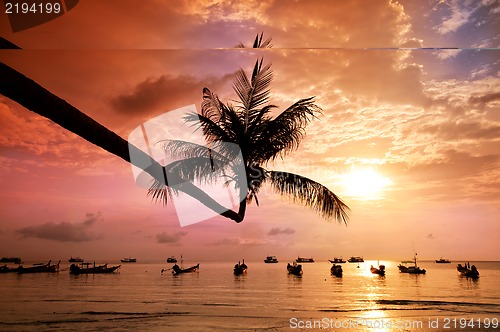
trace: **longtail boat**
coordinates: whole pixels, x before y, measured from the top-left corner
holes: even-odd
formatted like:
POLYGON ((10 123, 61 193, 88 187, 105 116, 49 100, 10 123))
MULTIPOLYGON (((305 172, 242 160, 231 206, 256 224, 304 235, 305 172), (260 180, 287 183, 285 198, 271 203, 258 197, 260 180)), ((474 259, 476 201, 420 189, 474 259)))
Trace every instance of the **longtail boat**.
POLYGON ((175 264, 172 268, 172 273, 175 275, 185 273, 197 272, 200 264, 184 269, 182 269, 179 265, 175 264))
POLYGON ((235 275, 239 275, 243 274, 247 271, 247 267, 248 268, 243 259, 243 261, 241 265, 239 261, 234 267, 234 271, 233 269, 235 275))
POLYGON ((59 268, 60 261, 56 264, 51 265, 51 261, 50 261, 46 264, 42 263, 38 263, 34 264, 30 267, 26 267, 20 266, 17 268, 17 272, 20 273, 49 273, 58 272, 59 268))
POLYGON ((331 268, 331 274, 337 277, 342 277, 343 273, 342 267, 341 265, 333 264, 331 268))
POLYGON ((115 272, 121 265, 114 266, 108 267, 108 265, 107 264, 99 265, 96 266, 94 262, 93 265, 94 266, 90 266, 92 263, 87 262, 80 264, 80 266, 79 266, 75 264, 71 264, 70 269, 70 274, 78 275, 83 274, 107 274, 115 272))

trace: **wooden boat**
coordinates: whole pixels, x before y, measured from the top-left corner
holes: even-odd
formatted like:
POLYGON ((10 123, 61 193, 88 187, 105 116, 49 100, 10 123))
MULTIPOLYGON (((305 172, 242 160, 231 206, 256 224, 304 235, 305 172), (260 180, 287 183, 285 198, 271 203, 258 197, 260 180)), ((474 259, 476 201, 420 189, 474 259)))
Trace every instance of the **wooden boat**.
MULTIPOLYGON (((468 270, 469 269, 467 263, 464 263, 463 267, 462 264, 458 264, 457 267, 457 271, 460 272, 464 272, 468 270)), ((469 264, 470 266, 470 263, 469 264)))
POLYGON ((124 258, 120 260, 122 261, 120 262, 125 263, 133 263, 137 262, 136 258, 124 258))
POLYGON ((243 261, 241 265, 239 261, 237 264, 236 263, 233 270, 235 275, 240 275, 246 273, 247 269, 248 268, 243 259, 243 261))
POLYGON ((11 268, 6 265, 2 265, 1 267, 0 265, 0 273, 1 273, 18 272, 18 268, 19 267, 11 268))
POLYGON ((377 268, 372 265, 371 265, 370 269, 371 273, 380 275, 381 276, 385 276, 385 265, 379 265, 379 267, 377 268))
POLYGON ((303 274, 302 267, 302 265, 295 262, 291 263, 293 264, 288 263, 287 266, 288 273, 293 275, 300 276, 303 274))
POLYGON ((0 259, 0 263, 11 263, 18 264, 18 265, 22 263, 21 258, 17 257, 3 257, 0 259))
POLYGON ((277 256, 267 256, 265 260, 263 261, 266 263, 278 263, 278 261, 276 257, 277 256))
POLYGON ((343 273, 342 266, 340 265, 333 264, 331 268, 331 274, 337 277, 342 277, 343 273))
POLYGON ((173 256, 167 258, 167 263, 177 263, 177 259, 173 256))
POLYGON ((58 272, 59 268, 60 261, 56 264, 51 265, 51 261, 50 260, 47 264, 41 263, 34 264, 30 267, 26 267, 20 266, 17 268, 17 272, 20 273, 49 273, 58 272))
POLYGON ((83 274, 107 274, 115 272, 121 265, 114 266, 108 267, 108 264, 98 265, 96 267, 95 262, 93 264, 88 262, 84 262, 86 263, 81 263, 80 266, 79 266, 75 264, 71 264, 70 269, 70 274, 78 275, 83 274))
POLYGON ((175 275, 185 273, 197 272, 200 264, 184 269, 182 269, 179 265, 175 264, 172 268, 172 273, 175 275))
POLYGON ((333 260, 329 260, 330 263, 335 264, 341 264, 346 263, 345 259, 344 261, 342 257, 338 258, 336 256, 333 260))
POLYGON ((470 263, 468 263, 463 266, 460 264, 457 265, 457 271, 463 276, 473 278, 479 278, 479 273, 475 265, 470 266, 470 263))
POLYGON ((435 260, 435 263, 442 263, 440 264, 446 263, 450 263, 452 262, 448 259, 445 259, 441 258, 437 260, 435 260))
POLYGON ((78 257, 73 257, 71 256, 69 260, 70 263, 80 263, 85 261, 82 258, 78 257))
POLYGON ((363 257, 357 256, 351 256, 348 260, 349 263, 355 263, 364 262, 364 261, 363 257))
POLYGON ((425 274, 426 270, 425 269, 421 269, 417 264, 417 255, 415 252, 414 257, 414 259, 409 261, 402 261, 400 265, 398 265, 398 268, 401 273, 418 274, 425 274), (408 264, 412 264, 413 265, 408 265, 408 264))
POLYGON ((310 263, 314 262, 314 260, 311 256, 311 258, 298 257, 296 260, 297 263, 310 263))

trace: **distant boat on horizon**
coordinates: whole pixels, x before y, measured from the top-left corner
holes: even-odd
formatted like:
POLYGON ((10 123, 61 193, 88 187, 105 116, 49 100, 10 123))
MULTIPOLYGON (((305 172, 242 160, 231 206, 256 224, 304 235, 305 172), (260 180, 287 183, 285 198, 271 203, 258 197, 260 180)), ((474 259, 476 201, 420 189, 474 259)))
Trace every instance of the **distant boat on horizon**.
POLYGON ((177 263, 177 259, 173 256, 167 258, 167 263, 177 263))
POLYGON ((276 256, 267 256, 265 260, 263 261, 266 263, 278 263, 278 258, 277 260, 276 256))
POLYGON ((132 258, 128 257, 130 258, 125 258, 121 259, 121 262, 124 263, 136 263, 137 261, 137 259, 136 258, 132 258))
POLYGON ((435 260, 435 263, 450 263, 452 262, 448 259, 445 259, 441 258, 437 260, 435 260))
POLYGON ((83 259, 79 257, 74 257, 72 255, 68 261, 72 263, 77 262, 81 262, 85 261, 83 259))
POLYGON ((335 257, 333 260, 329 260, 330 263, 335 264, 341 264, 346 263, 345 259, 344 261, 342 257, 338 258, 339 257, 335 257))
POLYGON ((20 257, 3 257, 0 259, 0 263, 8 263, 21 264, 22 262, 20 257))
POLYGON ((298 257, 296 260, 297 263, 313 263, 314 261, 314 260, 311 256, 310 258, 298 257))
POLYGON ((364 262, 364 260, 362 256, 351 256, 348 260, 349 263, 364 262))

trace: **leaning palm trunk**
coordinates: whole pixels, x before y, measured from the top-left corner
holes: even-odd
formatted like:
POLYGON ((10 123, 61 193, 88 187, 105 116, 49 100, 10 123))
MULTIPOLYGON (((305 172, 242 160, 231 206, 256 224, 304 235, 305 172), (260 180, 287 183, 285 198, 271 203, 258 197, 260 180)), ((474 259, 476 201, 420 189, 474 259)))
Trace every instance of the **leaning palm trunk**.
POLYGON ((62 127, 75 134, 149 173, 152 177, 166 185, 176 185, 177 190, 182 191, 196 199, 209 208, 215 211, 225 211, 220 215, 238 222, 242 222, 244 215, 225 208, 203 191, 194 185, 173 174, 168 174, 168 180, 163 167, 148 155, 119 136, 62 99, 56 96, 32 80, 6 65, 0 62, 0 94, 16 102, 31 111, 49 119, 62 127), (131 160, 130 156, 131 152, 138 157, 131 160))

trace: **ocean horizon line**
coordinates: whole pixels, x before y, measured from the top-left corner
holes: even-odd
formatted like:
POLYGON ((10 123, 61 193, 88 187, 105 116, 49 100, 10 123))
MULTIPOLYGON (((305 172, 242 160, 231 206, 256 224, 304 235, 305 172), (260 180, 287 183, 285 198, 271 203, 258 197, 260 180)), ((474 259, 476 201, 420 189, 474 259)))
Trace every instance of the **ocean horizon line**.
MULTIPOLYGON (((254 258, 214 259, 201 259, 194 258, 182 259, 183 262, 223 263, 231 263, 244 260, 247 262, 264 262, 265 257, 256 259, 254 258)), ((137 262, 129 263, 125 263, 123 264, 152 263, 167 263, 167 258, 143 258, 133 256, 137 262)), ((32 258, 27 259, 22 259, 22 263, 45 262, 51 261, 52 262, 70 263, 68 258, 63 259, 39 258, 40 259, 32 258)), ((108 262, 119 263, 123 258, 99 258, 93 257, 89 259, 82 257, 85 262, 96 262, 104 263, 108 262)), ((474 262, 480 262, 484 263, 491 262, 493 263, 500 262, 500 259, 496 260, 484 260, 480 259, 478 260, 469 258, 467 259, 449 259, 451 264, 455 263, 474 262)), ((378 259, 364 258, 364 262, 394 262, 398 263, 412 259, 409 257, 405 259, 378 259)), ((307 262, 304 264, 325 263, 330 263, 329 260, 334 258, 324 259, 318 259, 314 258, 314 262, 307 262)), ((282 263, 295 261, 298 257, 290 258, 278 258, 278 262, 282 263)), ((438 259, 418 259, 418 262, 426 263, 430 262, 434 262, 438 259)), ((346 260, 346 264, 357 264, 357 262, 353 262, 351 263, 346 260)), ((178 264, 182 260, 177 257, 178 264)), ((6 264, 10 262, 2 262, 6 264)))

